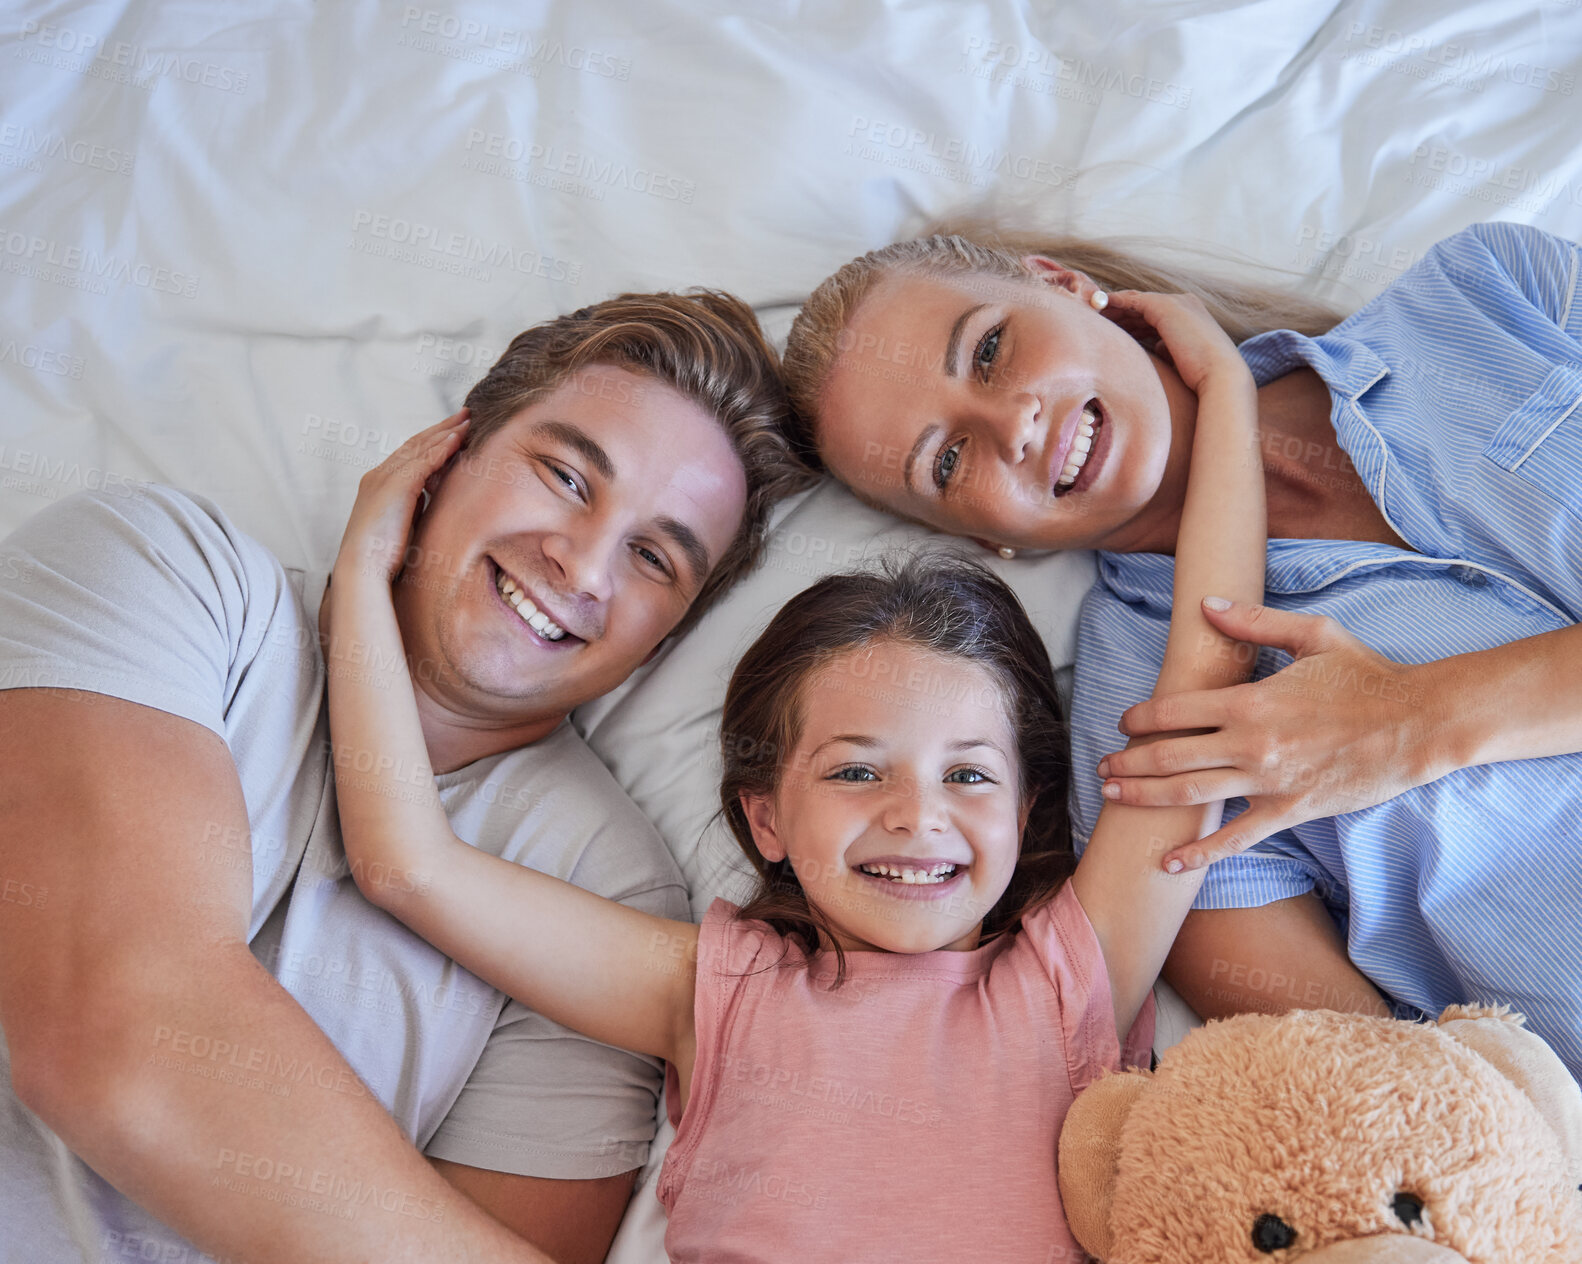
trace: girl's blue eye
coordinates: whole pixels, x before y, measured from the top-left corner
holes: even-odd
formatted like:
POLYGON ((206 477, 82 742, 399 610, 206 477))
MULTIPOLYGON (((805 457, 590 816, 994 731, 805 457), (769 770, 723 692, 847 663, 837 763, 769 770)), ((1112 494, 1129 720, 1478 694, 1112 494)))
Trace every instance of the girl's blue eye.
POLYGON ((990 328, 979 342, 974 353, 973 365, 980 371, 980 376, 986 376, 997 357, 1004 325, 990 328))
POLYGON ((856 781, 857 777, 849 777, 845 774, 862 774, 868 779, 875 779, 871 769, 861 766, 848 766, 835 771, 828 779, 846 781, 856 781))
POLYGON ((962 781, 957 784, 981 784, 993 781, 983 769, 972 767, 967 767, 954 770, 947 776, 947 780, 952 780, 961 775, 970 775, 976 779, 972 781, 962 781))

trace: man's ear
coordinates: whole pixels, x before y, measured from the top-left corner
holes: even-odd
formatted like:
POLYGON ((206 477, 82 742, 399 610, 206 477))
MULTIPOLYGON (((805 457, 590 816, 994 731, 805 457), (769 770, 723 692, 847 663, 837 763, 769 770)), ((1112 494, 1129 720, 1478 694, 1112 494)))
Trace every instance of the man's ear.
POLYGON ((739 802, 750 826, 755 844, 763 857, 772 864, 785 859, 787 853, 775 827, 775 815, 772 797, 767 795, 750 795, 744 792, 738 795, 739 802))

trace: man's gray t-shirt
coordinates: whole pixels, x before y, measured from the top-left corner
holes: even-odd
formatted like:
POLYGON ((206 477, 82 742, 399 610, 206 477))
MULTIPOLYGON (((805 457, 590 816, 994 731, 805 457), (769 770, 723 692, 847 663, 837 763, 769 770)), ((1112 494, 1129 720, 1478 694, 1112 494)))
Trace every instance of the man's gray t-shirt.
MULTIPOLYGON (((506 998, 364 899, 350 874, 338 831, 322 659, 315 626, 292 574, 209 501, 155 484, 74 495, 39 512, 0 545, 0 689, 56 686, 109 695, 190 719, 223 737, 237 763, 251 837, 216 826, 197 844, 215 865, 252 866, 254 887, 248 940, 255 955, 323 1029, 363 1082, 262 1049, 218 1049, 199 1032, 157 1031, 147 1057, 173 1074, 225 1079, 242 1092, 372 1092, 425 1154, 463 1164, 530 1176, 579 1180, 614 1175, 642 1165, 653 1135, 662 1064, 579 1036, 506 998)), ((456 834, 475 846, 657 915, 689 919, 685 883, 657 832, 565 720, 545 739, 435 778, 456 834)), ((0 1215, 7 1261, 160 1259, 188 1263, 206 1258, 75 1159, 10 1090, 9 1060, 0 1046, 0 1215)), ((332 1192, 328 1202, 380 1197, 370 1190, 332 1192)))

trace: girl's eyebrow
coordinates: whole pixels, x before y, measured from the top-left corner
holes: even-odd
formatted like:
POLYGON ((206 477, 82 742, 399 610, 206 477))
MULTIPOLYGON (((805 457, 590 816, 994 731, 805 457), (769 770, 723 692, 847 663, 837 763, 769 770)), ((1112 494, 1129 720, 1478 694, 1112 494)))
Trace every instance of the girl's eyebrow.
MULTIPOLYGON (((861 734, 843 734, 830 737, 810 753, 815 755, 827 746, 842 742, 869 749, 880 748, 885 744, 873 737, 861 734)), ((1000 744, 992 740, 981 738, 964 738, 950 743, 946 750, 958 751, 979 747, 984 747, 995 751, 1003 756, 1007 755, 1000 744)))

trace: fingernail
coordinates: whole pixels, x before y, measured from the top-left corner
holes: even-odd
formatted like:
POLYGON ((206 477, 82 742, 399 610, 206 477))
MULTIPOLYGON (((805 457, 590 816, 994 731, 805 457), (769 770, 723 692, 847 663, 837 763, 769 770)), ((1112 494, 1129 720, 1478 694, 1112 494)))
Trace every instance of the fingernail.
POLYGON ((1221 611, 1228 609, 1232 603, 1228 600, 1217 596, 1207 596, 1203 598, 1203 604, 1212 610, 1221 611))
POLYGON ((1107 757, 1100 760, 1097 769, 1098 773, 1103 779, 1109 776, 1109 765, 1107 757))
POLYGON ((1104 797, 1114 800, 1120 797, 1120 788, 1118 784, 1114 782, 1107 782, 1104 786, 1102 792, 1104 797))
POLYGON ((1169 873, 1174 874, 1180 873, 1183 867, 1182 862, 1178 859, 1171 859, 1166 864, 1166 869, 1169 873))

